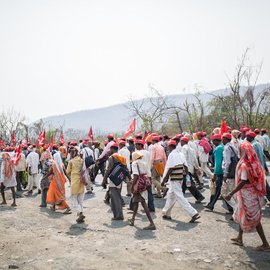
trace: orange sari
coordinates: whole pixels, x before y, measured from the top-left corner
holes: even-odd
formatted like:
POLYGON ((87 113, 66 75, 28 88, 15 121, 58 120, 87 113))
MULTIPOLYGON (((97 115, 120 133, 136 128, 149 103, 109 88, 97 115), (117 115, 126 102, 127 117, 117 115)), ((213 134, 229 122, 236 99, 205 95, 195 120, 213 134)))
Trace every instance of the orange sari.
POLYGON ((53 174, 50 178, 50 184, 49 189, 47 195, 47 202, 48 204, 57 205, 59 206, 59 209, 64 209, 68 208, 68 204, 66 203, 65 190, 65 182, 66 182, 65 178, 64 173, 60 173, 55 163, 53 165, 53 174))

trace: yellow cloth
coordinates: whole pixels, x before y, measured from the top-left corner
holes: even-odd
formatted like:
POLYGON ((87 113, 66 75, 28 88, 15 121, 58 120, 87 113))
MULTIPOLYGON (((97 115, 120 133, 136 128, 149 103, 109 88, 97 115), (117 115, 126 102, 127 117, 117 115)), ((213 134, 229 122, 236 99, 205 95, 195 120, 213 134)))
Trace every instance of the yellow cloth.
POLYGON ((85 188, 84 184, 81 183, 80 178, 82 168, 84 160, 78 156, 69 161, 67 169, 67 173, 68 175, 71 179, 71 194, 73 195, 77 195, 85 192, 85 188))
POLYGON ((115 153, 115 154, 112 155, 112 157, 113 157, 121 163, 121 164, 126 165, 126 158, 115 153))

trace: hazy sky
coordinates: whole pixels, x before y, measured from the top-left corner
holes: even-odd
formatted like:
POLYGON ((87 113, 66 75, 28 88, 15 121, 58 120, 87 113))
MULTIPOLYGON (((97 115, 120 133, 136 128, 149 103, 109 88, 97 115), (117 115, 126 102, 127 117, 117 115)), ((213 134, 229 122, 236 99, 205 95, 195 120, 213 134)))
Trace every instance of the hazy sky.
POLYGON ((207 90, 219 89, 226 86, 227 80, 225 73, 233 74, 235 65, 246 47, 251 47, 250 55, 251 61, 256 64, 263 60, 263 69, 259 82, 269 82, 270 66, 270 18, 269 14, 270 6, 269 0, 141 0, 17 0, 0 0, 0 87, 1 95, 0 102, 1 110, 12 107, 23 112, 31 121, 45 116, 111 105, 126 101, 129 95, 140 98, 148 92, 148 84, 152 83, 166 94, 181 94, 184 88, 191 90, 196 83, 207 90))

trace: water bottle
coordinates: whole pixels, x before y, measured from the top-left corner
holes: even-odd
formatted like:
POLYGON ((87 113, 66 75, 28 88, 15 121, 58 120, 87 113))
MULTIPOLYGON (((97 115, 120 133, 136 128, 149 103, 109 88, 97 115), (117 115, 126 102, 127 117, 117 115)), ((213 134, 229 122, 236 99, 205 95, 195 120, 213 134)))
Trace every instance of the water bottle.
POLYGON ((187 187, 191 187, 191 182, 190 175, 186 175, 186 185, 187 187))

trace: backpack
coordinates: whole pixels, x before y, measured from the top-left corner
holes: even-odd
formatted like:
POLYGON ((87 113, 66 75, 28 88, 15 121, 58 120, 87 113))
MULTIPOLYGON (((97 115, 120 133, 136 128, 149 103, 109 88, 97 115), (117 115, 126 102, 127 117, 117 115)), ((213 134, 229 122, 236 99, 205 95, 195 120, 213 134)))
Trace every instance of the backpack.
POLYGON ((96 163, 95 162, 92 156, 90 155, 88 155, 88 153, 86 149, 85 150, 86 155, 85 160, 85 164, 86 168, 88 168, 92 165, 96 163))
POLYGON ((109 178, 113 183, 116 186, 120 185, 126 178, 128 174, 128 172, 127 167, 122 164, 114 159, 115 161, 115 165, 112 170, 109 176, 109 178))
POLYGON ((229 166, 229 170, 227 178, 231 179, 235 178, 235 173, 236 169, 239 159, 233 148, 234 147, 229 146, 229 147, 233 153, 234 155, 235 156, 231 157, 231 162, 229 166))
POLYGON ((199 143, 199 145, 203 147, 205 153, 207 154, 211 152, 212 150, 212 148, 208 141, 204 138, 202 138, 199 143))

